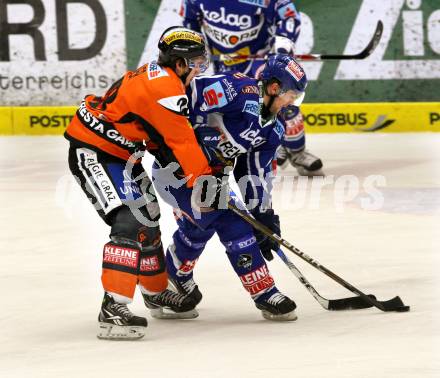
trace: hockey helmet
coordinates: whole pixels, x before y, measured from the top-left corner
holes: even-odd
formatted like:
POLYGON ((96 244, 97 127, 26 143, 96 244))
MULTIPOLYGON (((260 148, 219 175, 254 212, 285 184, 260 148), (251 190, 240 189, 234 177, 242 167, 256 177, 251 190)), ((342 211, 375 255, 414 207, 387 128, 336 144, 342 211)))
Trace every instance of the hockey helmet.
POLYGON ((296 97, 294 105, 299 106, 304 98, 305 93, 305 89, 307 85, 307 78, 304 70, 296 61, 293 57, 283 54, 270 55, 259 76, 265 86, 274 79, 280 84, 281 90, 281 94, 290 90, 296 93, 296 97))
POLYGON ((197 67, 203 72, 208 68, 209 64, 204 37, 200 34, 190 29, 179 26, 172 26, 164 31, 158 42, 158 47, 160 51, 159 57, 162 62, 172 64, 179 58, 183 58, 190 69, 197 67))

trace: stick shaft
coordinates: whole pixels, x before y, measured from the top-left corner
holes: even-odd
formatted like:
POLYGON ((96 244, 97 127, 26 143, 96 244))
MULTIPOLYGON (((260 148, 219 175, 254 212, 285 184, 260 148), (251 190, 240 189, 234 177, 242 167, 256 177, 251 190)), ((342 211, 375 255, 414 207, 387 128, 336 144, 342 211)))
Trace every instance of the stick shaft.
MULTIPOLYGON (((372 54, 380 41, 383 31, 383 23, 379 20, 372 38, 363 50, 356 54, 305 54, 291 55, 296 59, 302 61, 314 61, 337 60, 361 60, 366 58, 372 54)), ((258 60, 264 61, 269 57, 266 55, 249 55, 221 54, 219 55, 212 55, 210 60, 217 61, 222 61, 220 62, 235 60, 235 59, 258 60)))
POLYGON ((256 229, 260 231, 268 237, 275 241, 323 273, 348 290, 363 298, 363 300, 383 311, 392 311, 393 309, 389 308, 387 309, 381 302, 374 299, 352 285, 322 265, 317 261, 295 247, 287 241, 271 231, 271 230, 253 218, 246 212, 238 208, 233 204, 229 202, 228 204, 228 208, 245 220, 256 229))

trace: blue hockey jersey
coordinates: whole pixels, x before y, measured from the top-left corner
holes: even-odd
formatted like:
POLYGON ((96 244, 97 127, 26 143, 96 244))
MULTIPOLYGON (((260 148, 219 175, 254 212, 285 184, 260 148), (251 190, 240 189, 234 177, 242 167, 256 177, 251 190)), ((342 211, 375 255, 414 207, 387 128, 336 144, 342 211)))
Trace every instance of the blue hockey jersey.
POLYGON ((190 105, 190 120, 195 130, 196 136, 212 167, 223 167, 230 162, 235 162, 234 175, 247 203, 251 201, 256 205, 262 205, 270 208, 270 200, 271 182, 273 178, 275 166, 274 161, 276 151, 284 135, 285 123, 282 117, 278 116, 263 124, 260 115, 260 91, 257 80, 248 77, 238 72, 229 72, 221 75, 205 76, 200 76, 193 79, 187 93, 190 105))
MULTIPOLYGON (((184 26, 199 32, 203 31, 206 36, 212 55, 235 53, 239 55, 263 54, 269 51, 276 35, 286 37, 296 42, 300 29, 300 16, 291 0, 182 0, 181 14, 184 26)), ((216 71, 227 71, 232 69, 247 73, 252 62, 238 59, 222 63, 216 62, 216 71)))

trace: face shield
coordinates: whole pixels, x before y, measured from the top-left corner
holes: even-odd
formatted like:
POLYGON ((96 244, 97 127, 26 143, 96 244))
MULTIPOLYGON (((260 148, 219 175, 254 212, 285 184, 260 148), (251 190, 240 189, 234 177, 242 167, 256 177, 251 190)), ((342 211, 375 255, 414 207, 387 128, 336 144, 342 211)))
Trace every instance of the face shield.
POLYGON ((203 55, 198 56, 191 58, 187 58, 185 59, 186 63, 190 70, 194 69, 198 69, 200 73, 203 73, 208 69, 209 65, 209 59, 206 53, 203 55))
POLYGON ((277 97, 276 103, 277 109, 283 108, 285 107, 294 106, 299 108, 303 101, 305 96, 305 92, 296 90, 288 89, 287 91, 283 91, 281 90, 277 97))
POLYGON ((296 89, 281 87, 281 88, 280 92, 278 96, 280 97, 284 97, 287 104, 290 104, 299 107, 302 103, 304 99, 305 95, 305 91, 299 91, 296 89))

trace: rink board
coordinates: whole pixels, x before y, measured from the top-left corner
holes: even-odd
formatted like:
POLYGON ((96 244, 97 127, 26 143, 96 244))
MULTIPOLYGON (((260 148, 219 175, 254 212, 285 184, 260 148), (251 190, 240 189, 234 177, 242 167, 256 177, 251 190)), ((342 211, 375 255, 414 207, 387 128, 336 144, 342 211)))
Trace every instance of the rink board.
MULTIPOLYGON (((307 133, 328 133, 391 132, 440 132, 440 102, 426 102, 424 103, 347 103, 325 104, 303 104, 302 109, 304 116, 307 133)), ((0 107, 0 135, 61 135, 76 111, 76 107, 67 106, 63 107, 0 107)))

